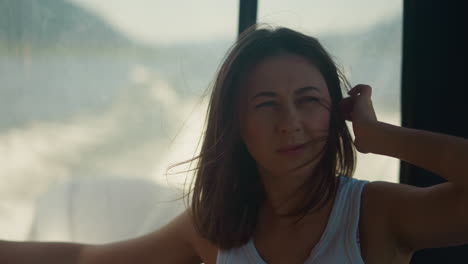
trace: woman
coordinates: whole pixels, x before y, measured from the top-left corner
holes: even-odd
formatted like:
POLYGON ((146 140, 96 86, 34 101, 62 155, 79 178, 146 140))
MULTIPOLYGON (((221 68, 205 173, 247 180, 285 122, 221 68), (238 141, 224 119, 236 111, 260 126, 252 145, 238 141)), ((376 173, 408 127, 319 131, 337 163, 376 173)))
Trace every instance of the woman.
POLYGON ((449 246, 468 243, 468 176, 461 175, 463 165, 468 159, 468 141, 462 138, 394 126, 377 120, 371 101, 372 89, 367 85, 357 85, 348 92, 349 97, 343 98, 341 91, 348 85, 328 54, 316 39, 286 28, 270 29, 253 27, 242 34, 228 54, 218 73, 209 104, 206 130, 199 160, 189 208, 163 228, 140 238, 104 245, 84 245, 69 243, 0 242, 0 263, 35 263, 39 257, 45 263, 320 263, 408 263, 415 251, 423 248, 449 246), (431 187, 423 188, 384 182, 370 182, 354 179, 355 153, 353 144, 359 152, 391 156, 409 162, 443 176, 448 182, 431 187), (351 121, 355 137, 353 142, 344 120, 351 121))

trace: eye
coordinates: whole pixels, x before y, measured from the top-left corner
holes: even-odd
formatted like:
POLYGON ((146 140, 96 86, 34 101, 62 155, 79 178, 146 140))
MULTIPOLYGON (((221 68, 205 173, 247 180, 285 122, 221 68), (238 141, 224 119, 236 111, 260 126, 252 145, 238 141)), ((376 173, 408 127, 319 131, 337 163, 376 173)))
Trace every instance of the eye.
POLYGON ((318 101, 318 98, 314 97, 305 97, 301 99, 300 102, 307 102, 318 101))
POLYGON ((254 107, 257 108, 255 109, 265 106, 272 106, 276 105, 276 103, 271 101, 263 103, 262 103, 254 107))

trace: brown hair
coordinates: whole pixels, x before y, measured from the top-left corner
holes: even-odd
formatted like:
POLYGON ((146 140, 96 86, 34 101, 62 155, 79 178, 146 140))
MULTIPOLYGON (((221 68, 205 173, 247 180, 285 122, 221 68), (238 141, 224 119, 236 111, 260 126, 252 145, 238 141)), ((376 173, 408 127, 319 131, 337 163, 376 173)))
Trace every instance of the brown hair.
POLYGON ((317 39, 286 28, 259 28, 259 25, 254 25, 242 33, 227 54, 217 74, 208 106, 205 122, 206 126, 201 150, 199 155, 190 160, 173 165, 172 167, 198 159, 194 181, 189 192, 193 191, 190 211, 195 226, 199 234, 222 249, 228 249, 240 246, 247 242, 255 231, 258 213, 264 201, 264 193, 260 177, 258 174, 255 161, 249 153, 240 136, 240 87, 243 79, 261 60, 284 53, 299 55, 314 64, 320 71, 326 81, 331 99, 331 117, 328 138, 323 150, 324 154, 315 171, 316 175, 322 175, 317 183, 305 182, 302 188, 318 188, 307 198, 304 206, 287 215, 305 215, 321 208, 335 195, 337 187, 336 175, 352 177, 355 167, 356 152, 344 118, 339 110, 339 103, 343 97, 341 90, 342 86, 349 90, 349 84, 330 56, 317 39))

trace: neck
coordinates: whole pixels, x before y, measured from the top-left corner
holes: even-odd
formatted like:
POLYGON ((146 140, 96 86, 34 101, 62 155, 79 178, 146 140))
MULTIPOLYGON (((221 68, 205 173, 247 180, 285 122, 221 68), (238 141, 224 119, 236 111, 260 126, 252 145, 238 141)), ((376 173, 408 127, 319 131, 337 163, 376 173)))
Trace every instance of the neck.
POLYGON ((281 217, 284 215, 301 206, 305 205, 305 199, 309 193, 316 191, 315 189, 311 190, 304 187, 304 183, 311 177, 319 178, 320 176, 315 177, 313 174, 316 168, 310 169, 310 167, 307 171, 284 174, 283 175, 271 173, 261 169, 259 169, 266 196, 262 211, 272 217, 280 219, 285 219, 285 221, 291 221, 291 217, 281 217))
MULTIPOLYGON (((306 206, 304 198, 308 193, 316 191, 316 187, 311 190, 307 191, 306 188, 301 188, 294 190, 292 183, 288 183, 283 182, 284 186, 278 185, 282 182, 276 181, 268 181, 265 186, 266 190, 266 198, 264 203, 259 212, 259 219, 258 217, 259 228, 258 232, 277 230, 290 230, 287 232, 302 232, 302 227, 307 226, 312 223, 318 223, 329 216, 334 203, 335 197, 327 202, 320 210, 309 213, 302 218, 302 215, 285 217, 284 215, 301 206, 306 206), (292 191, 297 191, 295 195, 288 197, 284 189, 286 186, 292 191), (274 191, 275 186, 281 190, 283 190, 276 193, 274 191)), ((299 184, 295 181, 298 186, 299 184)))

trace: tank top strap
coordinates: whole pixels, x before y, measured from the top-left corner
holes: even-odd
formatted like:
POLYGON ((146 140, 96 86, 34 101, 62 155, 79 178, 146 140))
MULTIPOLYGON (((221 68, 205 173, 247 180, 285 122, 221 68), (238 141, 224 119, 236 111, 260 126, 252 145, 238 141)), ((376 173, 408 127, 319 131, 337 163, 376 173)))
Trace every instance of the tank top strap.
POLYGON ((361 193, 364 186, 368 181, 356 179, 344 176, 339 176, 340 180, 340 186, 336 195, 336 199, 324 235, 317 245, 312 251, 310 257, 304 264, 310 264, 321 263, 321 260, 326 256, 337 253, 338 249, 345 248, 346 252, 342 252, 341 255, 345 254, 352 259, 360 259, 360 250, 358 243, 358 233, 361 193), (344 247, 340 246, 342 242, 345 246, 344 247), (359 255, 355 255, 357 251, 359 255))
MULTIPOLYGON (((360 248, 358 242, 361 195, 364 185, 369 181, 356 179, 344 176, 339 176, 339 185, 331 213, 323 235, 318 243, 313 249, 309 257, 304 264, 331 263, 354 263, 363 264, 362 258, 360 254, 360 248)), ((256 250, 251 240, 241 247, 225 251, 219 249, 216 263, 220 264, 235 263, 247 263, 266 264, 256 250)))

